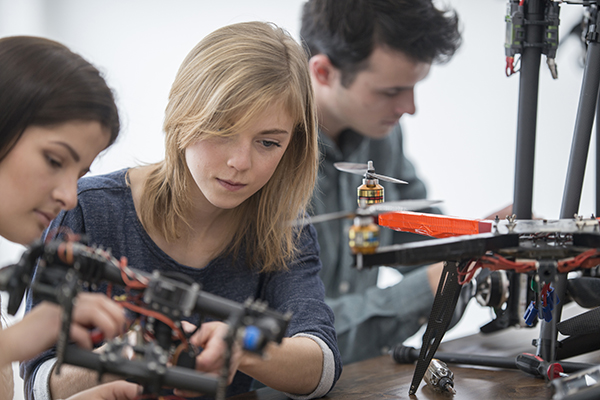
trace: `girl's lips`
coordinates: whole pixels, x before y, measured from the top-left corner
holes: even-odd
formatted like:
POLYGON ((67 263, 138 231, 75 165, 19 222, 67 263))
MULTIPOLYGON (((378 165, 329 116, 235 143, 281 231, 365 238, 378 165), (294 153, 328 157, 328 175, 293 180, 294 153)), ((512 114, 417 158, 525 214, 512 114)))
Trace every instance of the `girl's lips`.
POLYGON ((46 227, 48 227, 53 219, 55 217, 47 213, 37 210, 36 209, 36 213, 41 221, 44 225, 46 227))
POLYGON ((247 185, 230 181, 222 180, 217 178, 217 181, 225 188, 230 191, 236 191, 241 189, 245 187, 247 185))

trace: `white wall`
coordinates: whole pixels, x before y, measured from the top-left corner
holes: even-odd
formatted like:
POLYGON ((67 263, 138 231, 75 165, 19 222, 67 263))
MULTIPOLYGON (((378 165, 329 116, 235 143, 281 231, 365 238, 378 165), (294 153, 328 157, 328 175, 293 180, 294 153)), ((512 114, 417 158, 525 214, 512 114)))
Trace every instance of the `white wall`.
MULTIPOLYGON (((417 91, 418 114, 404 119, 409 152, 428 184, 430 197, 445 200, 445 212, 452 215, 480 218, 513 200, 519 74, 506 78, 503 46, 505 29, 504 19, 506 2, 498 0, 454 0, 450 2, 458 11, 463 20, 464 44, 449 64, 433 69, 429 77, 417 91)), ((550 219, 559 217, 583 70, 579 65, 580 43, 572 36, 558 50, 557 57, 559 80, 552 80, 543 55, 540 77, 537 135, 534 176, 533 213, 550 219)), ((595 211, 593 187, 595 158, 592 151, 592 159, 588 163, 580 210, 581 214, 588 215, 595 211)), ((562 4, 561 9, 561 36, 569 31, 581 18, 584 7, 562 4)))
MULTIPOLYGON (((203 36, 223 25, 250 20, 272 21, 286 28, 297 38, 299 30, 299 13, 303 0, 223 0, 218 2, 205 0, 87 0, 0 0, 0 36, 21 34, 40 35, 60 41, 92 62, 105 73, 109 84, 116 92, 124 127, 118 142, 95 162, 91 173, 102 173, 139 163, 159 160, 163 153, 162 121, 169 88, 179 65, 187 53, 203 36)), ((418 86, 416 96, 418 111, 416 115, 403 117, 407 151, 428 185, 430 198, 444 200, 443 210, 448 214, 479 219, 513 201, 517 106, 519 75, 505 77, 504 42, 506 0, 445 0, 460 14, 464 35, 463 46, 449 64, 434 67, 429 77, 418 86)), ((552 80, 543 60, 540 82, 537 143, 533 201, 535 215, 551 218, 559 216, 583 69, 578 64, 580 44, 572 37, 558 51, 559 80, 552 80)), ((588 215, 594 212, 594 151, 588 164, 580 213, 588 215)), ((561 5, 561 35, 582 18, 582 6, 561 5)), ((21 250, 0 242, 0 265, 4 265, 21 250)))
MULTIPOLYGON (((230 0, 217 2, 197 0, 107 0, 103 1, 49 0, 0 1, 0 36, 19 34, 43 35, 62 42, 81 54, 103 70, 111 87, 115 89, 123 119, 123 129, 119 142, 97 161, 91 172, 101 173, 142 162, 150 162, 161 159, 163 152, 162 120, 168 92, 178 66, 190 49, 206 34, 225 24, 249 20, 273 21, 286 28, 297 38, 302 0, 230 0)), ((479 218, 513 201, 517 106, 519 75, 505 77, 504 41, 506 0, 447 0, 443 2, 456 8, 462 20, 464 44, 449 64, 434 67, 429 77, 419 85, 416 95, 418 115, 403 117, 407 150, 428 185, 431 198, 444 200, 443 210, 449 215, 479 218)), ((572 36, 558 51, 559 80, 552 80, 543 60, 540 81, 537 142, 535 165, 533 207, 535 214, 556 219, 559 215, 583 69, 579 66, 580 44, 572 36)), ((589 161, 580 213, 587 215, 594 211, 593 158, 589 161)), ((582 6, 562 4, 561 34, 565 33, 582 17, 582 6)))

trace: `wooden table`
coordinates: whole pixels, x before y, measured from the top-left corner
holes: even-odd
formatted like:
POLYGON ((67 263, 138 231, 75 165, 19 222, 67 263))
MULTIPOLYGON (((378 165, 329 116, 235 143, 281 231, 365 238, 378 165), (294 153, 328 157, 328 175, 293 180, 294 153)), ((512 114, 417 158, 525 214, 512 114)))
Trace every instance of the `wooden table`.
MULTIPOLYGON (((409 389, 414 370, 414 364, 397 365, 390 356, 383 356, 344 366, 343 372, 336 386, 325 398, 334 400, 383 399, 450 399, 461 400, 478 399, 552 399, 552 390, 543 379, 533 377, 519 370, 449 364, 448 366, 454 374, 454 382, 457 393, 453 396, 435 392, 423 381, 415 395, 409 396, 409 389)), ((440 345, 439 352, 498 356, 515 356, 523 352, 536 353, 531 341, 539 335, 539 328, 510 328, 497 333, 486 335, 479 334, 445 342, 440 345)), ((231 400, 284 400, 288 397, 268 387, 256 391, 232 397, 231 400)), ((600 351, 568 359, 568 361, 593 363, 600 363, 600 351)))

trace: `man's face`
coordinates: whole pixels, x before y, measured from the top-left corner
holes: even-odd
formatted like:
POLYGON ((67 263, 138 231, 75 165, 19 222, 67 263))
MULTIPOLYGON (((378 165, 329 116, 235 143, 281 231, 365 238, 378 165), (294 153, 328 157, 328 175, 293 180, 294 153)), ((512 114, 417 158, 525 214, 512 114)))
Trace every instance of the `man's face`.
POLYGON ((414 114, 416 110, 414 100, 414 85, 426 77, 432 64, 414 61, 401 52, 382 47, 376 47, 369 58, 368 67, 357 74, 351 84, 347 87, 341 85, 339 71, 337 78, 332 85, 328 105, 330 117, 337 121, 338 126, 344 128, 350 128, 369 138, 378 139, 385 137, 403 114, 414 114))

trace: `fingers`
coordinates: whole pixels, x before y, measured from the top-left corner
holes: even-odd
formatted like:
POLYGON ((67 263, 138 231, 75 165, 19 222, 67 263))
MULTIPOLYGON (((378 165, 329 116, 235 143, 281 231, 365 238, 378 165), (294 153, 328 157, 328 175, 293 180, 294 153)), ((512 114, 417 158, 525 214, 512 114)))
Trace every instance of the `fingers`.
POLYGON ((71 337, 78 345, 88 348, 92 348, 92 342, 89 331, 90 328, 98 328, 106 338, 112 338, 124 332, 125 316, 124 311, 121 306, 104 295, 99 293, 81 293, 76 297, 72 317, 71 332, 71 337))
POLYGON ((226 347, 226 345, 223 339, 227 333, 228 326, 221 322, 210 322, 202 324, 198 332, 191 337, 190 341, 197 346, 204 349, 196 358, 196 369, 205 372, 219 373, 223 364, 226 347))
POLYGON ((229 374, 228 379, 228 384, 231 384, 239 366, 242 358, 242 352, 241 347, 238 343, 234 343, 234 344, 231 357, 229 374))
POLYGON ((182 328, 184 331, 185 332, 189 334, 189 333, 193 332, 196 328, 196 326, 192 324, 187 321, 181 321, 182 327, 182 328))
MULTIPOLYGON (((216 378, 220 375, 224 362, 224 358, 226 346, 223 339, 227 332, 228 326, 221 322, 214 321, 203 323, 200 328, 190 339, 190 343, 203 349, 200 354, 196 357, 196 370, 207 374, 212 375, 216 378)), ((202 394, 183 390, 175 389, 174 394, 181 397, 196 397, 202 394)), ((185 321, 182 321, 182 327, 185 332, 189 333, 195 330, 196 326, 185 321)))
POLYGON ((2 350, 3 354, 7 361, 24 361, 51 347, 56 341, 59 334, 61 325, 60 323, 61 309, 59 306, 46 302, 42 302, 23 317, 21 321, 3 331, 2 341, 5 345, 2 350))
POLYGON ((76 324, 71 324, 70 330, 70 334, 69 338, 75 342, 79 346, 88 349, 93 349, 93 344, 88 329, 76 324))
POLYGON ((107 400, 131 400, 137 398, 141 391, 141 386, 131 383, 124 381, 117 381, 102 385, 106 387, 102 389, 104 392, 104 398, 107 400))
POLYGON ((79 393, 68 398, 67 400, 87 400, 91 399, 98 400, 131 400, 136 399, 141 392, 141 388, 139 385, 123 381, 116 381, 97 386, 79 393))
MULTIPOLYGON (((221 374, 225 361, 225 357, 227 349, 227 345, 224 339, 228 332, 229 326, 222 322, 215 321, 202 324, 198 332, 191 337, 190 341, 195 345, 204 349, 196 358, 196 369, 203 372, 217 375, 221 374)), ((231 383, 241 361, 242 357, 242 351, 240 345, 235 342, 231 350, 230 361, 228 376, 228 383, 231 383)))
POLYGON ((72 321, 85 327, 98 327, 107 337, 112 338, 124 332, 125 324, 125 314, 123 308, 117 303, 100 293, 80 293, 75 300, 76 301, 73 313, 72 321))

